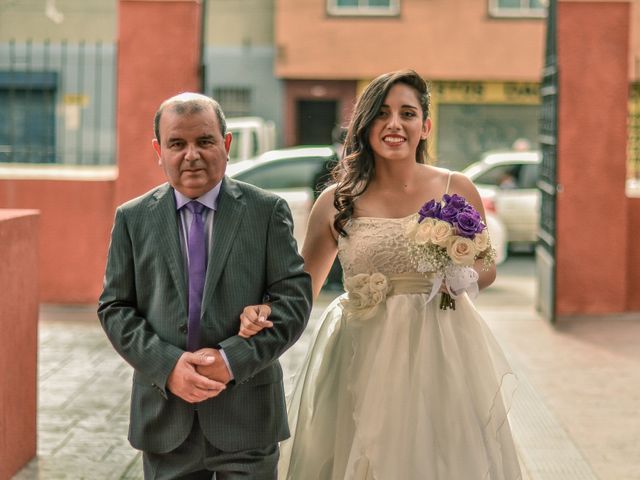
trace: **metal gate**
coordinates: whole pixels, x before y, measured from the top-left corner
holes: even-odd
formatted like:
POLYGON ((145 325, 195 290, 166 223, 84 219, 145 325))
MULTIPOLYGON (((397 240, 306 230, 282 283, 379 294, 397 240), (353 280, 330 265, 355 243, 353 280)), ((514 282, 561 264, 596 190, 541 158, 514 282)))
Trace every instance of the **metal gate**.
POLYGON ((538 244, 536 248, 536 263, 538 286, 536 305, 539 312, 551 322, 555 321, 555 304, 556 294, 555 290, 556 266, 556 195, 558 188, 556 177, 557 137, 558 73, 556 49, 556 10, 557 0, 550 0, 548 7, 545 62, 543 73, 541 92, 542 109, 540 121, 540 140, 542 155, 541 171, 538 185, 541 195, 541 212, 538 233, 538 244))

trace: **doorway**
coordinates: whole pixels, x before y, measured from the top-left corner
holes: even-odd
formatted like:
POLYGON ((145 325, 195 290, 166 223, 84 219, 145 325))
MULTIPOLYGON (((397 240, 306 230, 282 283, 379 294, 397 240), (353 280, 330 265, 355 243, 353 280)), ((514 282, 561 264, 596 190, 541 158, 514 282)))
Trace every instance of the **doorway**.
POLYGON ((297 143, 303 145, 328 145, 332 143, 332 131, 337 121, 337 114, 338 102, 335 100, 301 100, 297 102, 297 123, 296 127, 297 137, 297 143))

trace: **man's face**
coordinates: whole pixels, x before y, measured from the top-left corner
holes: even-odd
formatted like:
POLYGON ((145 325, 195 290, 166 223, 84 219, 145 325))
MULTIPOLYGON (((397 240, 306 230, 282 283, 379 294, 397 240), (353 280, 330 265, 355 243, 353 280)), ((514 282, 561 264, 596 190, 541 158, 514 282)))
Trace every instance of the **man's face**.
POLYGON ((163 167, 168 181, 177 191, 190 198, 197 198, 213 188, 222 179, 225 174, 231 140, 231 134, 221 135, 217 117, 212 108, 208 107, 199 112, 186 114, 178 114, 169 106, 162 113, 159 126, 161 144, 154 138, 153 146, 158 156, 159 164, 163 167))

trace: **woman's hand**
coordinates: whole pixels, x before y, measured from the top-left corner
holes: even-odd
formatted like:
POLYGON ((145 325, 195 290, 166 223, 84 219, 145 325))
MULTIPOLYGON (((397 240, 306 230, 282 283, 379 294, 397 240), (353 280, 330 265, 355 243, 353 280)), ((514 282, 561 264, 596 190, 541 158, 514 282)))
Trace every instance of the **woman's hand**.
POLYGON ((271 313, 271 307, 267 304, 263 304, 259 305, 246 306, 240 316, 240 328, 238 334, 240 337, 249 338, 257 334, 265 328, 271 328, 274 324, 267 319, 271 313))

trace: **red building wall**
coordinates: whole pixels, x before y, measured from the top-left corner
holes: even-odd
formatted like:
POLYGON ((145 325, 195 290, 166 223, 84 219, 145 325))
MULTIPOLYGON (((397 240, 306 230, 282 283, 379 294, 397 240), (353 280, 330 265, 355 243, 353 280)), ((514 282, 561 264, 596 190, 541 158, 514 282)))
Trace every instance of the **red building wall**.
POLYGON ((628 207, 628 226, 627 249, 628 253, 627 258, 627 264, 628 268, 627 273, 627 311, 640 311, 640 213, 640 198, 630 198, 627 203, 628 207))
POLYGON ((2 333, 0 337, 0 480, 8 480, 36 454, 37 339, 38 306, 38 212, 23 210, 0 210, 0 329, 2 333))
POLYGON ((39 243, 39 281, 40 301, 54 303, 95 303, 101 290, 102 280, 111 224, 113 217, 114 181, 47 180, 34 179, 30 180, 0 180, 0 208, 28 208, 41 210, 39 243))

